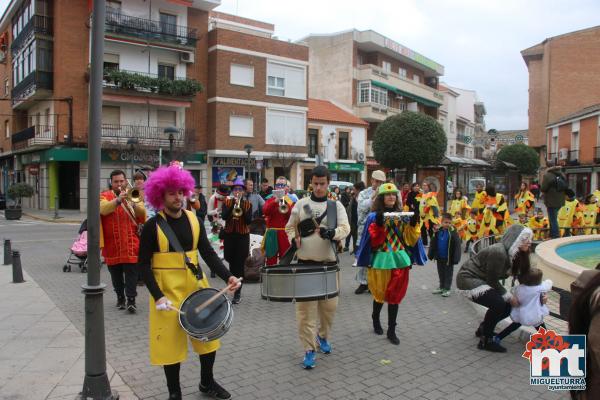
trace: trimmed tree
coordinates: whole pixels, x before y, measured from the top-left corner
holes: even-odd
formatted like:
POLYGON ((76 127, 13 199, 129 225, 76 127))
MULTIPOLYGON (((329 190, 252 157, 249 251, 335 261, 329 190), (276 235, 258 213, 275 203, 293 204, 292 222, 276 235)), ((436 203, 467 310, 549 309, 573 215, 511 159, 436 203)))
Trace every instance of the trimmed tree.
POLYGON ((411 177, 417 166, 438 165, 442 160, 446 151, 447 141, 445 133, 441 125, 433 118, 425 114, 415 112, 405 111, 400 114, 389 117, 377 127, 373 142, 373 150, 376 160, 386 167, 397 169, 405 168, 411 177))
POLYGON ((519 143, 502 147, 497 154, 496 159, 502 161, 511 163, 515 165, 521 174, 527 174, 525 175, 535 174, 539 167, 539 155, 533 148, 521 143, 519 143))

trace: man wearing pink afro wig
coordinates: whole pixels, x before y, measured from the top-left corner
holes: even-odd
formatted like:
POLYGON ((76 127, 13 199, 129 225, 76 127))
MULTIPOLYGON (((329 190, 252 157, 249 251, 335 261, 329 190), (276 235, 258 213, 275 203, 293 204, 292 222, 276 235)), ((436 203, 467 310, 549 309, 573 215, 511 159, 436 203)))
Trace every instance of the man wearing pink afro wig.
POLYGON ((139 262, 140 272, 152 296, 149 309, 149 351, 151 364, 163 366, 165 372, 170 399, 181 399, 181 392, 179 380, 180 363, 187 358, 189 340, 194 351, 199 355, 201 367, 200 391, 218 399, 230 399, 230 394, 213 379, 213 368, 217 350, 220 346, 219 340, 204 342, 188 336, 179 324, 177 309, 183 301, 193 292, 210 286, 207 277, 203 274, 199 264, 199 254, 211 270, 227 283, 231 295, 241 284, 225 267, 213 249, 202 226, 194 213, 183 209, 184 198, 189 196, 194 186, 194 180, 189 172, 176 165, 160 167, 153 173, 145 184, 145 192, 148 202, 159 212, 145 223, 140 240, 139 262), (166 222, 188 258, 182 257, 161 227, 166 222))

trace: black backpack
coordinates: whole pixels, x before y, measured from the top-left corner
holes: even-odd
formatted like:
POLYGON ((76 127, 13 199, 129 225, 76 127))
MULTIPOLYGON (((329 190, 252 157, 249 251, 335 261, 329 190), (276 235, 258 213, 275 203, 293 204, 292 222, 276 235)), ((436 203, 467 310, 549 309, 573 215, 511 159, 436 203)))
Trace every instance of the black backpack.
POLYGON ((556 190, 559 192, 564 192, 569 188, 568 185, 567 181, 565 179, 562 175, 556 175, 555 180, 556 190))

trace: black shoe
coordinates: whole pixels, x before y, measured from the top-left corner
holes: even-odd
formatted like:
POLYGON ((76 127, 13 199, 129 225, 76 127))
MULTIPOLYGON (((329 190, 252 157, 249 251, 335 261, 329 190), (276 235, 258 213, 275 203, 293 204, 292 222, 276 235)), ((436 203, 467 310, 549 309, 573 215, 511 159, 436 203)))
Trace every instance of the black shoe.
POLYGON ((118 297, 118 300, 116 304, 116 308, 121 309, 119 310, 124 310, 126 307, 125 302, 125 298, 123 297, 118 297))
POLYGON ((127 301, 127 309, 129 313, 136 313, 137 309, 135 302, 135 298, 129 298, 127 301))
POLYGON ((484 350, 492 352, 503 353, 507 352, 507 349, 502 346, 498 343, 493 340, 493 338, 489 338, 484 336, 482 336, 477 346, 479 350, 484 350))
POLYGON ((215 381, 213 380, 212 384, 206 387, 199 383, 199 392, 203 393, 216 399, 230 399, 231 397, 230 393, 222 387, 215 381))
POLYGON ((372 316, 373 322, 373 326, 375 334, 380 335, 384 334, 383 333, 383 329, 380 322, 379 318, 376 318, 372 316))
MULTIPOLYGON (((481 324, 476 331, 475 334, 476 337, 481 338, 483 335, 483 324, 481 324)), ((497 336, 498 334, 498 332, 494 332, 494 336, 497 336)))
POLYGON ((395 327, 389 327, 387 331, 387 337, 391 343, 395 345, 399 345, 400 344, 400 340, 399 339, 396 335, 395 331, 395 327))
POLYGON ((238 295, 234 295, 233 300, 232 298, 232 303, 235 304, 239 304, 241 301, 241 296, 238 295))
POLYGON ((170 393, 168 399, 166 400, 180 400, 182 399, 182 395, 181 392, 176 392, 178 393, 170 393))
POLYGON ((362 294, 368 291, 368 285, 360 284, 358 288, 355 290, 355 294, 362 294))

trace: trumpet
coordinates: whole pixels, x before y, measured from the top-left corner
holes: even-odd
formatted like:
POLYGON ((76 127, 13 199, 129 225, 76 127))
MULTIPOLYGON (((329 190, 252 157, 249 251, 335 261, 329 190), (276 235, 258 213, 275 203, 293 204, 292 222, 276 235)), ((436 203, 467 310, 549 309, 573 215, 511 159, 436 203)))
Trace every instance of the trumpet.
POLYGON ((194 203, 198 200, 198 196, 194 193, 193 193, 188 197, 189 203, 194 203))
POLYGON ((134 203, 138 203, 142 201, 142 197, 141 192, 140 190, 132 186, 128 179, 127 181, 126 192, 126 199, 131 202, 134 203))
POLYGON ((241 197, 238 197, 236 201, 235 205, 232 212, 233 218, 236 219, 242 216, 243 212, 243 211, 240 205, 241 199, 241 197))

